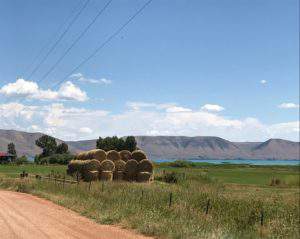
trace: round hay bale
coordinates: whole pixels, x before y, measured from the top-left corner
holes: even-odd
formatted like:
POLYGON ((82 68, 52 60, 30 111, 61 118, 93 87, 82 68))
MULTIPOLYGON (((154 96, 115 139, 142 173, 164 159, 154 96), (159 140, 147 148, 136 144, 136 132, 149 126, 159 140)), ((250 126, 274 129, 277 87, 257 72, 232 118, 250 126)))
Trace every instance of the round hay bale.
POLYGON ((93 151, 93 158, 96 159, 101 162, 107 159, 107 156, 105 151, 101 149, 97 149, 93 151))
POLYGON ((136 150, 132 152, 132 158, 139 162, 144 159, 147 159, 147 157, 144 151, 140 150, 136 150))
POLYGON ((100 165, 101 171, 114 171, 115 167, 115 165, 113 161, 109 160, 105 160, 103 161, 102 161, 100 165))
POLYGON ((100 180, 107 181, 112 181, 113 177, 113 172, 111 171, 102 171, 100 175, 101 175, 100 178, 100 180))
POLYGON ((83 172, 90 171, 100 171, 101 165, 100 167, 100 162, 98 160, 94 159, 90 160, 85 160, 83 164, 82 170, 83 172))
POLYGON ((126 150, 123 150, 119 152, 121 159, 126 162, 131 159, 132 159, 132 155, 130 151, 126 150))
POLYGON ((107 159, 112 161, 114 162, 121 159, 120 154, 115 150, 111 150, 107 152, 107 159))
POLYGON ((72 176, 73 175, 77 172, 81 172, 83 165, 83 161, 81 160, 71 160, 68 165, 67 174, 72 176))
POLYGON ((115 171, 114 174, 114 180, 118 180, 119 181, 124 180, 124 171, 115 171))
POLYGON ((126 162, 122 160, 118 160, 114 162, 115 166, 115 170, 113 171, 125 171, 125 168, 126 162))
POLYGON ((88 158, 88 152, 82 152, 78 154, 77 157, 78 160, 87 160, 88 158))
POLYGON ((95 153, 95 149, 91 150, 86 152, 86 158, 89 159, 95 159, 94 155, 95 153))
POLYGON ((137 170, 138 166, 138 162, 136 160, 132 159, 128 161, 127 161, 125 165, 125 172, 124 170, 125 179, 129 181, 134 181, 136 178, 137 170))
POLYGON ((87 182, 96 181, 98 179, 99 175, 99 171, 85 171, 83 175, 82 176, 84 181, 87 182))
POLYGON ((146 172, 153 173, 153 163, 150 161, 146 159, 144 159, 140 161, 138 165, 138 172, 146 172))
POLYGON ((148 172, 139 172, 137 175, 137 181, 140 182, 149 182, 151 178, 152 174, 148 172))

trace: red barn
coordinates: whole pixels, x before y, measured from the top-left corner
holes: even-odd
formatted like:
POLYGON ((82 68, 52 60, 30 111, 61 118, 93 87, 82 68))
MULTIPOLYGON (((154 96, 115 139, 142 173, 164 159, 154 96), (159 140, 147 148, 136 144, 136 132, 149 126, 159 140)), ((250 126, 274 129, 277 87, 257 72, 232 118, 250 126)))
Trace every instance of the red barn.
POLYGON ((9 154, 5 152, 1 152, 0 150, 0 164, 7 163, 11 162, 13 158, 13 155, 9 154))

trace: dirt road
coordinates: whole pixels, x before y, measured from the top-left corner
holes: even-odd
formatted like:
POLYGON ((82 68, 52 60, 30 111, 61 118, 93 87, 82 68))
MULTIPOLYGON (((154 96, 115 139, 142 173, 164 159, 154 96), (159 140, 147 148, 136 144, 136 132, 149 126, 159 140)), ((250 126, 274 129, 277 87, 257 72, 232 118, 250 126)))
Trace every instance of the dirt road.
POLYGON ((134 233, 114 226, 100 225, 65 208, 59 206, 49 201, 27 194, 0 190, 0 238, 3 239, 53 239, 124 239, 144 239, 148 238, 134 233))

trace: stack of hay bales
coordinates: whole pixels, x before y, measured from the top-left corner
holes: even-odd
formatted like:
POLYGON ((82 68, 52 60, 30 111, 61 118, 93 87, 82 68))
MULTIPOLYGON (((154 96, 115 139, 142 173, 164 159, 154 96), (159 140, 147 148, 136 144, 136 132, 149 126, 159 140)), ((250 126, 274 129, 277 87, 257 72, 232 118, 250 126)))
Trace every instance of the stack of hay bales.
POLYGON ((75 175, 79 173, 84 181, 91 181, 99 179, 105 181, 118 180, 122 180, 144 182, 148 182, 152 179, 153 173, 153 165, 151 161, 147 159, 146 154, 141 150, 137 150, 132 152, 125 150, 118 152, 114 150, 111 150, 106 153, 105 151, 98 149, 80 153, 76 156, 76 160, 71 161, 68 166, 67 173, 70 175, 75 175))

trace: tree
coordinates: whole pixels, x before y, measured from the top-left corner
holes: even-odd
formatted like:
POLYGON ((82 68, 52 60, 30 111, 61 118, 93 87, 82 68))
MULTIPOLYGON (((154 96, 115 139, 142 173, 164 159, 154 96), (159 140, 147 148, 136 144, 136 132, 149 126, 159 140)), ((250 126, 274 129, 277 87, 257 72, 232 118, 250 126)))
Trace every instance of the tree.
POLYGON ((11 155, 12 155, 12 161, 15 162, 17 158, 17 154, 14 143, 13 144, 12 142, 8 144, 7 149, 7 153, 11 155))
POLYGON ((68 145, 67 144, 63 142, 64 143, 62 143, 58 145, 56 150, 56 154, 67 154, 68 152, 68 145))
POLYGON ((134 136, 128 136, 125 141, 125 148, 131 152, 137 149, 137 144, 136 140, 134 136))
POLYGON ((123 138, 119 138, 116 136, 114 136, 112 137, 101 138, 100 136, 96 143, 96 148, 106 150, 104 151, 115 150, 120 151, 125 149, 130 151, 134 151, 136 148, 136 142, 134 137, 132 136, 127 137, 125 141, 123 138))
POLYGON ((41 155, 42 157, 46 157, 51 155, 55 153, 57 148, 57 144, 55 138, 52 137, 47 135, 44 135, 35 141, 37 142, 35 142, 38 147, 42 148, 43 151, 41 155))

